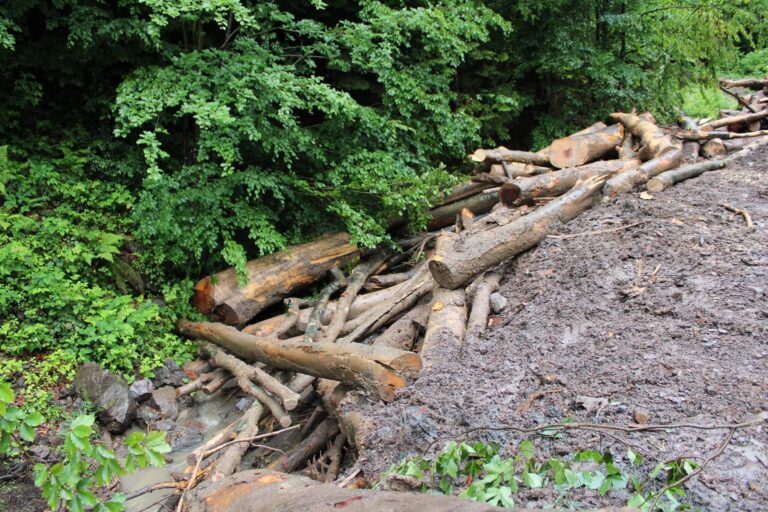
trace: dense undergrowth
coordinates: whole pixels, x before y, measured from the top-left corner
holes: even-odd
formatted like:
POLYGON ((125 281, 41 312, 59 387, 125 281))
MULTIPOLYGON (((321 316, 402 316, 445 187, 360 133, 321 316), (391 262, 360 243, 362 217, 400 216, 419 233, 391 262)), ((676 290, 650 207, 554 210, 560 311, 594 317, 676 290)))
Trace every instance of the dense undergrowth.
POLYGON ((187 301, 194 278, 333 229, 347 229, 361 245, 372 246, 385 240, 390 219, 402 216, 418 227, 425 206, 458 179, 463 156, 479 145, 534 148, 617 109, 650 109, 670 121, 680 105, 692 115, 710 115, 726 105, 713 84, 719 69, 738 76, 767 73, 764 29, 768 0, 616 0, 379 2, 269 1, 67 0, 59 2, 11 0, 0 5, 0 311, 0 376, 13 382, 26 408, 54 418, 59 412, 48 405, 82 361, 93 360, 130 378, 153 371, 167 356, 182 362, 195 350, 171 332, 177 317, 193 315, 187 301))

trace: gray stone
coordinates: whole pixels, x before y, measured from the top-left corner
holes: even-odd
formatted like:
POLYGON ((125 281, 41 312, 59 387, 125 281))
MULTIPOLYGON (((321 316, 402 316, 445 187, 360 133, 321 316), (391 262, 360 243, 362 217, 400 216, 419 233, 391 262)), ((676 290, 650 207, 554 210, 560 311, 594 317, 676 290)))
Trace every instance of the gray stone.
POLYGON ((169 432, 173 431, 176 426, 173 420, 167 419, 163 419, 158 421, 153 424, 153 428, 160 431, 169 432))
POLYGON ((159 411, 161 416, 166 419, 174 420, 178 417, 179 409, 179 404, 176 395, 175 387, 166 386, 151 392, 151 399, 150 403, 159 411))
POLYGON ((243 412, 250 408, 254 401, 251 397, 242 397, 237 401, 235 405, 235 409, 239 412, 243 412))
POLYGON ((508 302, 506 298, 498 292, 495 292, 490 295, 490 307, 494 313, 498 313, 505 309, 508 302))
POLYGON ((130 385, 129 390, 132 398, 137 401, 142 401, 146 400, 151 397, 151 392, 155 389, 154 385, 151 380, 147 379, 141 379, 135 381, 130 385))
POLYGON ((153 424, 160 419, 160 413, 155 409, 149 405, 145 403, 138 406, 137 413, 138 418, 142 420, 146 426, 153 424))
POLYGON ((98 409, 97 418, 110 432, 121 433, 129 427, 136 415, 136 404, 130 394, 128 386, 123 379, 101 368, 95 363, 85 363, 79 369, 73 383, 78 394, 82 399, 92 402, 98 409))
POLYGON ((169 442, 174 452, 198 446, 203 442, 205 433, 208 427, 202 422, 194 419, 190 419, 182 423, 177 421, 176 428, 169 436, 169 442))
POLYGON ((162 367, 161 367, 153 371, 155 375, 154 381, 157 387, 167 386, 178 387, 182 385, 186 377, 181 368, 171 359, 167 359, 162 367))

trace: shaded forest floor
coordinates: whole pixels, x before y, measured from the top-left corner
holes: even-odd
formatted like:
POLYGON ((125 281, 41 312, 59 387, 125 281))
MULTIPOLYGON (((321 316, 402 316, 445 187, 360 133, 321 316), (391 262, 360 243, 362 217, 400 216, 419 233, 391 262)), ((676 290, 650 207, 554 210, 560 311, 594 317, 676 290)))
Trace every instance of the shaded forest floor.
MULTIPOLYGON (((736 423, 768 408, 768 151, 765 147, 729 165, 725 170, 711 172, 644 200, 636 193, 624 195, 616 204, 596 206, 564 227, 560 234, 504 266, 501 292, 510 302, 481 339, 469 340, 463 360, 446 360, 403 391, 393 404, 369 404, 366 412, 379 428, 368 435, 358 462, 372 479, 396 460, 442 446, 460 432, 477 426, 533 426, 572 418, 579 421, 627 425, 635 420, 661 424, 686 419, 698 423, 736 423), (756 227, 748 231, 743 218, 726 210, 722 203, 749 210, 756 227), (628 229, 592 234, 587 233, 640 223, 628 229)), ((705 510, 768 510, 768 433, 764 426, 738 431, 724 453, 690 487, 691 502, 705 510)), ((639 447, 648 465, 680 456, 703 461, 723 441, 726 431, 681 430, 667 433, 638 433, 626 438, 639 447)), ((590 448, 608 448, 622 455, 628 448, 595 433, 573 432, 560 439, 535 439, 540 459, 590 448)), ((521 434, 502 432, 472 434, 472 439, 498 442, 506 450, 522 441, 521 434)), ((573 497, 586 505, 622 505, 615 493, 601 498, 592 490, 573 497)), ((557 497, 536 490, 520 496, 541 505, 557 497)))

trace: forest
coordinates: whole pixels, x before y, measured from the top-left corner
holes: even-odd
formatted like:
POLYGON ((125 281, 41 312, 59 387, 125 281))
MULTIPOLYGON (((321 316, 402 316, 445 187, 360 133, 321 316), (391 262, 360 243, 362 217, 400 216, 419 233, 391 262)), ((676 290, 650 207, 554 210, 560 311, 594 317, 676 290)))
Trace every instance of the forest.
MULTIPOLYGON (((768 77, 768 0, 267 0, 7 0, 0 5, 0 381, 0 473, 22 480, 32 472, 50 510, 124 511, 126 494, 107 492, 112 480, 136 468, 165 464, 171 447, 160 431, 136 432, 121 442, 129 457, 123 460, 101 445, 92 407, 73 396, 73 380, 84 364, 95 363, 131 386, 199 362, 200 353, 215 361, 217 348, 207 341, 195 283, 230 268, 234 287, 249 283, 249 262, 344 231, 356 254, 400 254, 403 234, 435 230, 431 210, 460 186, 483 158, 467 158, 478 148, 507 148, 535 154, 558 139, 622 112, 652 112, 658 125, 674 125, 682 119, 717 119, 723 111, 741 110, 746 92, 728 92, 718 80, 768 77), (28 452, 34 439, 64 437, 54 458, 28 452)), ((490 444, 454 444, 445 448, 469 481, 481 474, 461 464, 483 457, 500 462, 490 444)), ((324 282, 325 267, 302 292, 315 303, 326 302, 356 276, 324 282)), ((404 458, 400 470, 409 478, 430 472, 457 478, 456 469, 429 469, 404 458)), ((579 456, 606 466, 608 476, 621 474, 606 456, 582 450, 579 456)), ((475 500, 500 505, 512 503, 495 489, 475 500)), ((269 400, 288 389, 268 375, 269 400)), ((526 486, 541 477, 524 461, 526 486)), ((682 459, 663 467, 670 475, 684 470, 682 459)), ((344 271, 355 268, 352 257, 335 260, 344 271)), ((256 312, 281 315, 282 302, 256 312)), ((656 511, 656 499, 637 508, 656 511)), ((176 386, 198 381, 188 373, 176 386)), ((242 325, 255 315, 229 323, 242 325)))

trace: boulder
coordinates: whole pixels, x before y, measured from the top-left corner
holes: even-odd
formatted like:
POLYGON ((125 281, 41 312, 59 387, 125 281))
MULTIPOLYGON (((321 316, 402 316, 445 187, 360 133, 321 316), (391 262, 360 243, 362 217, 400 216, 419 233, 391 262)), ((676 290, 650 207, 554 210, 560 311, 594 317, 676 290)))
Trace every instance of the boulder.
POLYGON ((162 367, 154 370, 155 378, 153 379, 157 387, 166 386, 179 387, 185 382, 186 376, 180 367, 171 359, 167 359, 162 367))
POLYGON ((174 388, 170 386, 166 386, 151 392, 151 404, 159 411, 161 416, 166 419, 174 420, 178 417, 179 409, 179 405, 174 388))
POLYGON ((98 364, 90 362, 82 365, 77 372, 74 382, 75 389, 81 398, 94 404, 98 408, 97 418, 109 432, 120 433, 126 430, 134 420, 136 413, 136 404, 130 394, 129 387, 123 379, 108 371, 102 369, 98 364))
POLYGON ((130 385, 129 390, 132 398, 137 401, 142 401, 146 400, 151 397, 151 392, 155 389, 154 385, 151 380, 147 379, 141 379, 135 381, 130 385))

